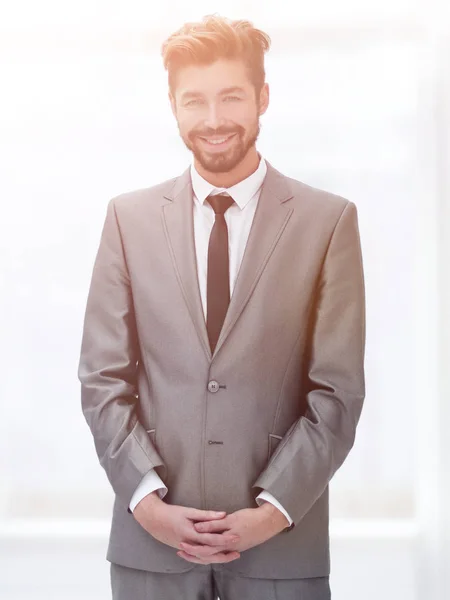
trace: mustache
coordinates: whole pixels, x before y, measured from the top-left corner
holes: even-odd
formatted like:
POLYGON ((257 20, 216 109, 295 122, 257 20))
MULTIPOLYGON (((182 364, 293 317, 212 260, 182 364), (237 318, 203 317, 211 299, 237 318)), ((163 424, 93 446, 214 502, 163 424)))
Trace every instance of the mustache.
POLYGON ((226 135, 237 134, 241 133, 241 128, 236 128, 231 130, 219 129, 215 130, 213 129, 199 130, 195 130, 190 132, 189 137, 200 136, 206 137, 216 135, 226 135))

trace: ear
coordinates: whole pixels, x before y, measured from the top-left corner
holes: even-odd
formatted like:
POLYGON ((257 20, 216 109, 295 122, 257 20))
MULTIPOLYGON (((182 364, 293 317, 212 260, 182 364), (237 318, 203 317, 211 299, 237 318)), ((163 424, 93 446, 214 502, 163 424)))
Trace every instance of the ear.
POLYGON ((261 115, 265 113, 268 107, 269 103, 270 92, 268 83, 265 83, 262 88, 260 93, 259 102, 259 115, 261 115))

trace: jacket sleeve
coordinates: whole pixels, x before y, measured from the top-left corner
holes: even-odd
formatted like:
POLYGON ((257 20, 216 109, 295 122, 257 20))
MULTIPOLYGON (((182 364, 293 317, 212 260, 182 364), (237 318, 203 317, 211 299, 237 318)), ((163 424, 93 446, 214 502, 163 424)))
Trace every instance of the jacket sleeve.
POLYGON ((259 475, 252 487, 261 488, 273 494, 286 510, 296 526, 323 492, 336 471, 341 466, 353 445, 365 395, 364 359, 365 347, 365 286, 356 205, 349 201, 342 212, 333 231, 322 266, 310 324, 309 348, 307 370, 309 380, 306 389, 306 409, 303 415, 293 423, 280 442, 266 467, 259 475))
POLYGON ((140 358, 131 287, 115 206, 114 197, 108 204, 99 247, 94 264, 84 320, 78 375, 81 385, 81 401, 83 413, 91 431, 99 461, 104 470, 115 493, 122 501, 126 511, 134 492, 145 474, 155 467, 160 466, 165 474, 165 466, 143 426, 137 418, 136 409, 138 398, 136 375, 140 358))
POLYGON ((292 525, 293 521, 292 519, 282 505, 273 497, 275 496, 264 490, 256 497, 256 503, 260 506, 266 502, 268 502, 272 504, 285 516, 288 521, 288 526, 292 525))
POLYGON ((127 510, 132 513, 141 500, 146 496, 156 490, 162 500, 169 490, 153 468, 145 475, 134 492, 127 510))

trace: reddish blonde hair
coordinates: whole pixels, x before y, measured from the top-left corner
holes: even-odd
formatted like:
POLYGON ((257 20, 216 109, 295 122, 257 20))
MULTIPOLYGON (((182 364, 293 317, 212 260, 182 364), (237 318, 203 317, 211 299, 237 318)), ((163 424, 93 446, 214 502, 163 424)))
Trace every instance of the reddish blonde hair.
POLYGON ((186 23, 163 43, 161 51, 165 68, 168 72, 169 88, 173 95, 175 87, 176 74, 182 67, 190 65, 208 65, 219 59, 238 59, 243 61, 247 66, 250 78, 258 95, 265 81, 264 54, 269 48, 271 43, 270 36, 261 30, 254 28, 252 23, 246 20, 232 20, 215 15, 208 15, 200 22, 186 23))

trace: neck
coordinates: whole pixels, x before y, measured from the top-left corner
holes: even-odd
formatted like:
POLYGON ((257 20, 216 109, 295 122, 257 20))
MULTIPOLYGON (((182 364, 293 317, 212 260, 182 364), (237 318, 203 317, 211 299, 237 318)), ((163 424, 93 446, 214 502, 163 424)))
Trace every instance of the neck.
POLYGON ((216 173, 208 171, 201 166, 195 158, 194 161, 194 166, 198 173, 207 181, 216 187, 223 188, 229 188, 250 176, 250 175, 256 171, 259 165, 260 159, 255 146, 253 146, 246 155, 243 160, 230 171, 222 173, 216 173))

